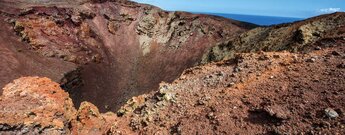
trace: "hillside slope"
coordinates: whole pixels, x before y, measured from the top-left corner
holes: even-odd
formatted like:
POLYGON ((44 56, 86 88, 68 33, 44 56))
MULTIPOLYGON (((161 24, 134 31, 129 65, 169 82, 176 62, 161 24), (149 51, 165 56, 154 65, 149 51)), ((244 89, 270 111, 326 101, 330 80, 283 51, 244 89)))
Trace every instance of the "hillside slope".
POLYGON ((172 83, 161 83, 159 91, 133 98, 118 113, 124 116, 118 118, 117 130, 125 134, 131 133, 148 134, 262 134, 341 134, 345 132, 344 102, 345 74, 345 47, 343 46, 325 49, 306 54, 297 54, 285 52, 259 53, 252 53, 238 54, 234 60, 208 64, 186 70, 183 75, 172 83))
POLYGON ((345 46, 341 46, 324 49, 306 54, 297 54, 285 52, 257 53, 250 53, 238 54, 236 59, 194 67, 187 70, 176 80, 172 83, 161 83, 158 91, 153 91, 147 94, 134 97, 130 100, 116 114, 112 113, 101 114, 95 106, 84 101, 78 111, 74 107, 72 102, 67 93, 60 89, 57 84, 46 78, 31 77, 18 79, 4 88, 4 92, 0 99, 0 132, 18 134, 22 133, 71 134, 202 134, 341 134, 345 132, 344 102, 345 86, 345 46))
POLYGON ((282 24, 273 26, 265 27, 259 27, 246 32, 235 38, 231 39, 216 46, 211 49, 205 54, 201 63, 206 63, 212 61, 217 61, 229 59, 233 58, 234 54, 240 52, 274 51, 281 51, 286 50, 292 52, 308 52, 315 49, 332 46, 339 42, 344 43, 345 31, 345 12, 337 12, 339 13, 328 14, 315 17, 305 20, 293 23, 282 24))

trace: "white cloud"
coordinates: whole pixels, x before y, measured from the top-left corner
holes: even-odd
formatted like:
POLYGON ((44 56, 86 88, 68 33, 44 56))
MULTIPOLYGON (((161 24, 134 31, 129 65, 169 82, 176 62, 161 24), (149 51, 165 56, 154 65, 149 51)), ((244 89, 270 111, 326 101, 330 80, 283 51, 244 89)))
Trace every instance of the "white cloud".
POLYGON ((132 1, 144 3, 149 3, 156 2, 156 0, 132 0, 132 1))
POLYGON ((320 9, 319 12, 324 13, 330 13, 337 12, 341 10, 341 8, 323 8, 325 9, 320 9))

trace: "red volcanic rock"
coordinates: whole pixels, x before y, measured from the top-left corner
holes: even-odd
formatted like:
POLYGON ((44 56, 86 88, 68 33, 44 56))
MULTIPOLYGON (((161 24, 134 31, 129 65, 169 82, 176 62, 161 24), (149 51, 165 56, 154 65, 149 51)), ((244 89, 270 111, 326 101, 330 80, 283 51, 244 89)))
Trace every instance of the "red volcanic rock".
POLYGON ((99 113, 98 108, 92 104, 87 102, 82 103, 78 111, 75 109, 69 94, 63 91, 59 86, 59 84, 54 82, 47 78, 31 77, 22 77, 24 78, 17 79, 3 88, 3 93, 0 99, 0 133, 11 134, 105 134, 110 131, 111 126, 115 123, 116 114, 110 113, 103 114, 99 113))
POLYGON ((13 27, 9 23, 4 21, 7 18, 0 14, 0 76, 0 87, 5 87, 3 86, 13 80, 22 76, 35 76, 48 77, 52 79, 57 82, 62 82, 63 78, 70 80, 70 79, 65 78, 65 75, 77 71, 77 67, 74 64, 51 58, 47 58, 39 55, 29 49, 27 44, 20 41, 18 37, 13 30, 13 27))
POLYGON ((53 82, 47 78, 29 77, 25 77, 16 80, 11 83, 7 85, 3 88, 3 93, 0 99, 0 129, 2 133, 17 134, 22 134, 29 133, 36 134, 40 133, 47 134, 69 134, 69 124, 74 118, 76 111, 73 105, 72 101, 69 97, 68 93, 65 92, 60 88, 58 83, 53 82))
POLYGON ((71 133, 74 134, 106 134, 108 133, 115 122, 116 115, 113 113, 109 112, 105 114, 101 114, 96 106, 90 103, 86 102, 82 102, 76 115, 75 118, 72 123, 72 129, 71 133))

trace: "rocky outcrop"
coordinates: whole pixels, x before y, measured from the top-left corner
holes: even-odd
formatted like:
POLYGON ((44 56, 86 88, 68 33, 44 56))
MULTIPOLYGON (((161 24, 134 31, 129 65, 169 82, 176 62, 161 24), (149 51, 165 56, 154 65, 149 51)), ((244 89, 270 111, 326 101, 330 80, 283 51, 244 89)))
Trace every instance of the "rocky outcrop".
POLYGON ((74 119, 71 124, 71 134, 77 134, 75 135, 84 134, 109 134, 112 126, 115 124, 116 115, 114 113, 110 112, 103 114, 101 114, 96 106, 88 102, 82 102, 78 111, 74 118, 74 119))
POLYGON ((60 88, 58 83, 53 83, 50 79, 46 78, 30 77, 26 77, 18 79, 4 87, 2 95, 0 99, 0 104, 1 108, 0 113, 0 129, 2 133, 15 134, 29 134, 27 133, 36 134, 70 134, 70 123, 74 118, 76 111, 73 105, 72 101, 69 97, 69 95, 60 88))
POLYGON ((103 114, 99 113, 98 108, 92 104, 87 102, 83 102, 78 110, 75 109, 69 94, 60 88, 58 83, 52 82, 49 78, 29 77, 24 77, 15 80, 3 88, 3 92, 0 98, 0 133, 3 134, 78 134, 105 134, 109 132, 110 128, 115 121, 116 115, 111 113, 103 114))
POLYGON ((219 44, 208 51, 203 57, 202 63, 206 63, 210 61, 218 61, 233 58, 234 54, 240 52, 246 52, 269 51, 278 51, 287 50, 293 52, 300 52, 302 51, 307 52, 316 48, 324 47, 328 47, 334 45, 345 42, 344 36, 345 18, 345 13, 340 12, 335 14, 324 15, 312 18, 302 21, 294 23, 286 24, 282 24, 273 26, 256 28, 242 34, 236 38, 227 41, 219 44))
MULTIPOLYGON (((206 15, 198 15, 182 12, 167 12, 155 7, 128 1, 89 1, 85 0, 69 1, 64 0, 54 1, 27 1, 17 0, 13 1, 3 0, 0 4, 3 8, 1 17, 7 22, 7 26, 12 25, 13 30, 5 29, 9 33, 16 33, 21 41, 22 46, 26 46, 29 50, 36 53, 37 57, 48 58, 61 62, 60 66, 69 65, 77 66, 76 70, 64 72, 64 77, 48 76, 62 81, 61 85, 69 91, 77 106, 83 101, 89 101, 97 105, 101 111, 110 110, 116 110, 130 97, 156 89, 161 81, 171 82, 181 74, 183 70, 197 64, 201 59, 203 53, 218 42, 234 37, 256 26, 252 24, 206 15)), ((10 81, 3 77, 3 80, 10 81)))

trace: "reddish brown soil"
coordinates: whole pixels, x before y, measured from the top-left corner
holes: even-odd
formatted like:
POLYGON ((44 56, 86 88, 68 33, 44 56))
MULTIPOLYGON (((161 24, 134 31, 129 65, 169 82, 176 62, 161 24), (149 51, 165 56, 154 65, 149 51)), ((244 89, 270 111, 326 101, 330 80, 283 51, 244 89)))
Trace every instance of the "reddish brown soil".
POLYGON ((119 113, 125 115, 119 118, 117 129, 125 134, 131 133, 150 134, 264 134, 343 134, 345 131, 344 103, 345 85, 345 70, 342 65, 345 63, 345 47, 343 46, 326 49, 308 54, 293 54, 285 52, 279 53, 239 54, 236 60, 209 64, 193 68, 186 70, 182 76, 171 84, 162 83, 159 91, 148 95, 141 96, 145 102, 141 102, 135 98, 127 104, 119 113), (328 108, 333 108, 340 116, 336 118, 330 118, 326 116, 325 111, 328 108), (128 113, 122 110, 133 110, 128 113), (315 58, 314 62, 309 59, 315 58), (341 55, 333 55, 339 53, 341 55))

